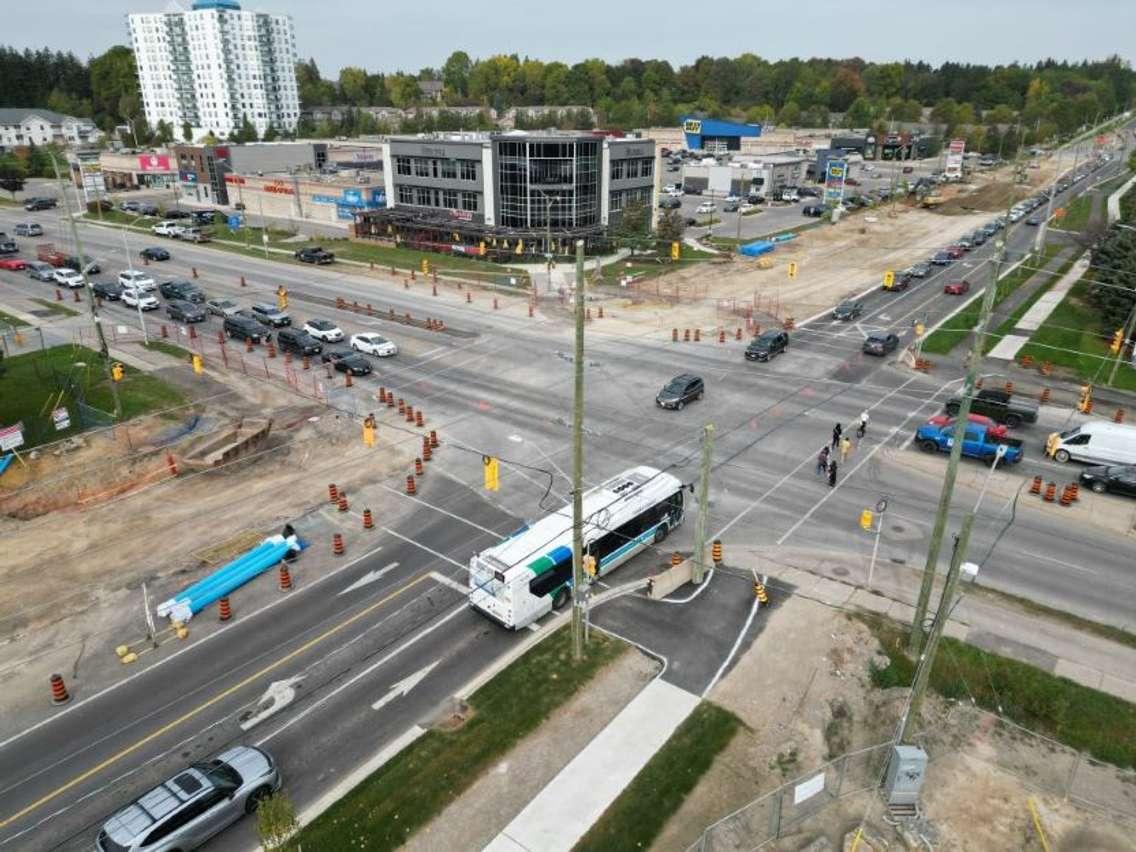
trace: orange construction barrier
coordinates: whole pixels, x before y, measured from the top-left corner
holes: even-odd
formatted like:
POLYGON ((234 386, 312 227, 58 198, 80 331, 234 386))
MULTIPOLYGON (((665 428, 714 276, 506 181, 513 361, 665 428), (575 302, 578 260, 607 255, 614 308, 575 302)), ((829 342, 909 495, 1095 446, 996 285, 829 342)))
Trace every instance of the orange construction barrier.
POLYGON ((338 499, 339 499, 337 486, 333 483, 328 485, 328 489, 329 499, 331 503, 338 503, 338 499))
POLYGON ((371 510, 368 508, 364 508, 362 517, 363 527, 366 530, 370 530, 374 528, 373 516, 371 510))
POLYGON ((290 591, 293 587, 292 579, 288 568, 286 564, 282 562, 279 568, 279 587, 281 591, 290 591))
POLYGON ((1051 395, 1051 390, 1048 388, 1044 388, 1041 392, 1039 396, 1039 401, 1041 404, 1045 404, 1049 403, 1051 395))
POLYGON ((722 542, 719 540, 715 540, 712 544, 712 560, 716 565, 721 563, 723 559, 723 553, 722 542))
POLYGON ((404 398, 398 398, 397 402, 398 412, 400 414, 405 414, 406 408, 406 404, 404 398))
POLYGON ((407 404, 405 412, 406 421, 410 423, 414 423, 414 410, 413 405, 407 404))
POLYGON ((695 342, 700 342, 701 339, 700 328, 695 328, 693 338, 695 342))
POLYGON ((602 305, 598 307, 598 318, 604 318, 604 308, 602 305))
POLYGON ((421 409, 415 410, 415 424, 418 428, 424 426, 424 417, 422 413, 421 409))
POLYGON ((1046 486, 1043 498, 1045 502, 1053 502, 1056 498, 1056 483, 1050 481, 1046 486))
POLYGON ((406 479, 406 491, 407 495, 416 495, 416 486, 415 477, 412 475, 408 475, 406 479))
POLYGON ((338 512, 347 512, 349 507, 347 495, 345 491, 340 491, 338 499, 338 512))
POLYGON ((1033 479, 1029 491, 1030 494, 1035 494, 1040 495, 1042 490, 1042 485, 1043 479, 1040 475, 1033 477, 1033 479))
POLYGON ((219 599, 218 604, 218 617, 219 621, 224 622, 230 620, 232 616, 231 608, 229 599, 227 596, 219 599))
POLYGON ((424 468, 423 461, 421 457, 416 457, 414 462, 415 466, 415 472, 416 476, 421 477, 424 473, 424 468))
POLYGON ((1123 423, 1125 418, 1125 410, 1122 408, 1117 408, 1113 416, 1113 422, 1118 423, 1123 423))
POLYGON ((344 554, 345 550, 343 538, 341 533, 333 533, 333 555, 339 556, 344 554))
POLYGON ((1073 502, 1072 493, 1070 488, 1067 484, 1063 489, 1058 502, 1063 506, 1069 506, 1073 502))
POLYGON ((429 434, 430 442, 432 448, 438 448, 440 443, 435 430, 431 430, 429 434))
POLYGON ((718 337, 718 341, 721 345, 725 343, 725 331, 720 329, 718 337))
POLYGON ((672 553, 671 559, 671 563, 672 567, 677 566, 682 563, 683 559, 682 554, 676 551, 672 553))
POLYGON ((1071 501, 1075 502, 1079 500, 1079 483, 1076 481, 1072 481, 1067 487, 1070 494, 1071 501))
POLYGON ((70 697, 63 680, 62 676, 58 674, 51 674, 50 679, 52 700, 54 704, 60 704, 68 702, 70 697))

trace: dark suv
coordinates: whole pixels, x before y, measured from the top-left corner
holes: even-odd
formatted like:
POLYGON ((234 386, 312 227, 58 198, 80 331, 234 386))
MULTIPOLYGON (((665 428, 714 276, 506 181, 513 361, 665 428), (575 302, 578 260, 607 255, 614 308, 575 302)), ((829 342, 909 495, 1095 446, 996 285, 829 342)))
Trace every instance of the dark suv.
POLYGON ((53 198, 30 198, 25 203, 23 208, 27 211, 41 211, 55 208, 58 202, 53 198))
POLYGON ((701 377, 690 374, 681 374, 670 381, 656 396, 656 404, 663 408, 682 410, 688 402, 701 399, 704 393, 704 383, 701 377))
POLYGON ((197 304, 202 304, 205 300, 205 293, 189 281, 175 280, 161 282, 158 287, 160 294, 167 299, 176 299, 183 300, 197 304))
POLYGON ((321 353, 323 348, 321 343, 305 331, 294 328, 284 328, 277 333, 276 341, 279 348, 283 351, 290 351, 302 355, 312 355, 321 353))
POLYGON ((289 315, 274 305, 266 303, 253 304, 251 310, 252 314, 256 319, 265 324, 275 327, 279 327, 290 326, 292 321, 289 315))
POLYGON ((788 350, 789 344, 789 336, 787 332, 780 330, 771 330, 763 333, 752 340, 745 350, 745 359, 753 361, 769 361, 776 355, 788 350))
POLYGON ((259 321, 247 316, 234 315, 225 318, 223 325, 224 333, 231 338, 243 340, 251 340, 254 344, 270 339, 270 334, 259 321))
POLYGON ((166 309, 167 316, 171 319, 188 323, 203 322, 208 318, 203 307, 183 299, 176 298, 167 302, 166 309))

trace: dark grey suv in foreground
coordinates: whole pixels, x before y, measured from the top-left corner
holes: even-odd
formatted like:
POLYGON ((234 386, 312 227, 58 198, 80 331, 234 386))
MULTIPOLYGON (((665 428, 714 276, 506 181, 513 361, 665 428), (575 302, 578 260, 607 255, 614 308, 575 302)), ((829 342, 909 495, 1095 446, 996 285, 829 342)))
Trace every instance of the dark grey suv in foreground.
POLYGON ((198 847, 246 814, 252 814, 262 800, 280 788, 281 776, 271 757, 259 749, 246 746, 236 746, 207 761, 195 763, 113 815, 98 834, 96 845, 98 852, 174 852, 187 852, 198 847))
POLYGON ((681 374, 673 379, 657 394, 656 402, 659 407, 678 410, 682 410, 687 403, 701 399, 704 393, 704 384, 701 377, 690 374, 681 374))

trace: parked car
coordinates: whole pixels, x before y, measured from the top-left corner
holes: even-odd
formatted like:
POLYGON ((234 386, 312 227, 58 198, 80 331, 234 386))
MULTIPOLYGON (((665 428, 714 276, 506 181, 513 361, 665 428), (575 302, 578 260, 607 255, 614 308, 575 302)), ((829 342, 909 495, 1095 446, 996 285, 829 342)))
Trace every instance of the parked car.
POLYGON ((1107 492, 1130 496, 1136 496, 1136 465, 1102 465, 1087 468, 1080 474, 1080 481, 1093 491, 1098 494, 1107 492))
POLYGON ((323 265, 334 263, 335 258, 334 254, 320 247, 309 247, 298 250, 294 254, 295 259, 301 262, 323 265))
POLYGON ((148 216, 157 216, 159 213, 159 208, 155 204, 147 202, 138 202, 137 212, 141 215, 148 216))
POLYGON ((315 338, 302 329, 290 328, 283 328, 277 333, 276 342, 281 351, 290 351, 300 355, 315 355, 323 351, 323 345, 315 338))
POLYGON ((176 238, 184 242, 201 243, 209 242, 212 238, 211 234, 196 227, 185 227, 180 233, 176 235, 176 238))
POLYGON ((713 214, 717 208, 713 202, 706 201, 699 204, 696 209, 696 214, 713 214))
POLYGON ((12 271, 21 271, 25 269, 28 262, 20 258, 7 257, 7 258, 0 259, 0 269, 12 271))
POLYGON ((18 253, 19 249, 18 245, 15 241, 9 240, 0 240, 0 255, 10 255, 18 253))
POLYGON ((820 198, 820 190, 814 187, 807 187, 799 187, 797 190, 798 195, 802 198, 809 197, 820 198))
MULTIPOLYGON (((973 412, 987 415, 999 423, 1003 423, 1013 429, 1024 423, 1033 423, 1037 421, 1039 405, 1036 400, 1015 396, 1000 389, 989 388, 978 391, 972 399, 971 406, 973 412)), ((946 414, 957 416, 961 402, 957 396, 947 400, 945 407, 946 414)))
POLYGON ((359 354, 349 349, 337 349, 324 351, 320 358, 325 362, 331 363, 336 371, 358 375, 365 375, 372 372, 373 368, 370 362, 359 354))
POLYGON ((139 206, 140 202, 132 200, 125 200, 119 205, 119 209, 123 212, 130 213, 137 213, 139 210, 139 206))
POLYGON ((723 205, 723 212, 738 212, 740 205, 740 201, 732 201, 726 200, 723 205))
POLYGON ((898 346, 899 340, 898 336, 893 333, 872 333, 865 340, 862 346, 862 351, 867 354, 883 356, 896 350, 898 346))
POLYGON ((122 293, 121 300, 123 304, 131 307, 138 308, 143 311, 154 310, 159 309, 159 302, 152 294, 142 289, 130 287, 124 287, 122 293))
POLYGON ((42 226, 38 223, 33 222, 29 223, 18 223, 15 227, 14 231, 17 236, 26 236, 31 237, 38 236, 42 236, 44 232, 42 226))
POLYGON ((822 216, 825 211, 823 206, 815 204, 810 204, 803 206, 801 211, 804 216, 816 218, 822 216))
POLYGON ((225 317, 223 324, 223 331, 230 338, 250 341, 256 344, 270 339, 271 335, 258 320, 242 312, 225 317))
POLYGON ((99 852, 124 852, 136 850, 159 852, 195 849, 244 816, 255 812, 262 801, 281 787, 281 776, 271 757, 259 748, 240 745, 228 749, 212 759, 191 765, 110 817, 99 832, 96 843, 99 852))
POLYGON ((1041 225, 1044 220, 1042 216, 1036 215, 1030 215, 1025 221, 1025 225, 1037 227, 1041 225))
POLYGON ((172 299, 166 303, 166 314, 170 319, 188 323, 203 322, 207 319, 206 311, 202 306, 183 299, 172 299))
POLYGON ((656 404, 660 407, 667 409, 681 410, 690 402, 702 399, 704 392, 704 383, 701 377, 691 374, 680 374, 668 382, 659 392, 656 397, 656 404))
POLYGON ((99 281, 92 284, 92 291, 96 297, 109 301, 116 301, 121 299, 124 288, 116 282, 110 281, 99 281))
POLYGON ((943 293, 953 295, 963 295, 969 292, 970 284, 968 280, 964 279, 950 282, 944 285, 943 293))
POLYGON ((769 361, 778 354, 787 351, 789 344, 789 336, 787 332, 782 330, 769 330, 754 338, 748 345, 745 351, 745 359, 753 361, 769 361))
POLYGON ((396 344, 381 335, 373 333, 353 334, 350 339, 350 345, 353 350, 380 357, 390 357, 398 354, 398 348, 396 344))
POLYGON ((863 303, 859 301, 843 301, 834 308, 832 315, 833 319, 844 321, 850 321, 861 316, 863 312, 863 303))
POLYGON ((267 325, 275 327, 291 326, 292 322, 290 316, 284 311, 274 305, 266 303, 258 303, 251 306, 251 313, 254 318, 267 325))
POLYGON ((334 322, 324 319, 315 318, 308 321, 303 325, 303 330, 315 338, 327 342, 338 342, 344 340, 344 333, 334 322))
POLYGON ((73 289, 78 289, 85 286, 84 278, 82 274, 76 270, 66 267, 63 267, 54 269, 54 281, 58 284, 73 289))
POLYGON ((162 282, 157 289, 165 299, 178 299, 201 305, 205 302, 205 293, 190 281, 174 279, 162 282))
POLYGON ((681 199, 677 197, 663 196, 659 201, 659 209, 677 209, 681 208, 681 199))
POLYGON ((118 283, 124 287, 131 287, 147 291, 152 291, 157 288, 156 281, 144 272, 136 270, 125 270, 118 275, 118 283))
POLYGON ((226 317, 234 315, 239 309, 238 303, 230 299, 223 299, 219 298, 206 301, 206 308, 210 314, 222 317, 226 317))
POLYGON ((181 220, 191 218, 192 214, 190 211, 185 211, 178 209, 167 209, 162 215, 168 220, 181 220))
POLYGON ((157 247, 148 247, 143 249, 139 252, 139 256, 145 260, 154 261, 168 261, 171 257, 170 252, 163 248, 157 247))
POLYGON ((165 220, 153 225, 151 228, 152 233, 163 236, 172 237, 177 237, 184 231, 184 227, 177 222, 165 220))
POLYGON ((50 264, 38 260, 36 261, 27 261, 25 264, 25 271, 28 276, 36 280, 43 281, 54 281, 54 276, 55 268, 50 264))

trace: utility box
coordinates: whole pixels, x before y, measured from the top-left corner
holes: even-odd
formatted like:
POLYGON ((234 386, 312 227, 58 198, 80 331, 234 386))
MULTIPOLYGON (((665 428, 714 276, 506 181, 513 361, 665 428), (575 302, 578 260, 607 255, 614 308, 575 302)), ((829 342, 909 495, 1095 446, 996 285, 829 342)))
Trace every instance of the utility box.
POLYGON ((886 779, 885 790, 888 806, 908 806, 918 804, 921 789, 925 776, 927 761, 927 755, 921 748, 904 745, 893 746, 886 779))

